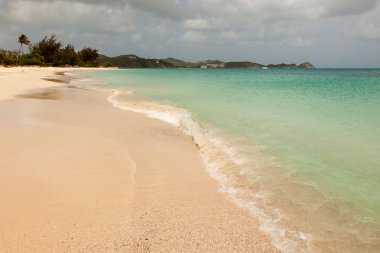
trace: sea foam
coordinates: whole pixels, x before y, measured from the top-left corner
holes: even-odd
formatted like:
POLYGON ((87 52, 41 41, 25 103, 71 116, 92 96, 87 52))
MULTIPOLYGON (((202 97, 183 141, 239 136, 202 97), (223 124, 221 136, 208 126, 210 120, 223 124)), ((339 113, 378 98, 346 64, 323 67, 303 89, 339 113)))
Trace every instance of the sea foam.
POLYGON ((259 219, 261 224, 260 229, 265 232, 271 235, 274 245, 280 250, 286 252, 311 252, 308 241, 312 238, 309 234, 299 231, 293 231, 280 225, 280 221, 281 213, 279 209, 273 211, 277 213, 277 218, 273 219, 273 215, 268 215, 263 209, 258 207, 255 200, 265 199, 267 195, 263 192, 252 192, 243 188, 237 187, 238 183, 233 175, 236 174, 244 175, 246 170, 251 170, 244 167, 248 158, 241 154, 229 141, 216 131, 212 131, 201 126, 198 122, 193 119, 188 111, 172 106, 149 102, 144 102, 128 101, 128 99, 123 99, 120 97, 132 93, 129 91, 120 91, 116 90, 107 98, 111 104, 119 109, 142 113, 151 118, 157 119, 168 123, 180 129, 186 134, 192 137, 194 142, 198 147, 207 172, 213 178, 219 182, 219 191, 227 195, 232 202, 237 206, 249 210, 255 217, 259 219), (236 173, 229 173, 232 169, 236 173))
POLYGON ((378 187, 379 149, 378 127, 380 119, 375 112, 379 111, 379 70, 319 70, 313 73, 301 70, 286 70, 260 71, 227 69, 206 71, 194 69, 150 70, 132 70, 98 71, 80 76, 97 79, 88 83, 104 89, 133 89, 138 94, 125 97, 123 92, 115 95, 112 99, 117 107, 143 113, 150 117, 161 119, 181 129, 193 138, 199 149, 209 174, 219 181, 220 188, 236 205, 251 211, 261 222, 261 229, 271 234, 273 243, 284 252, 380 252, 380 216, 378 187), (136 101, 141 96, 175 103, 180 108, 153 103, 136 101), (195 121, 190 112, 198 116, 195 121))

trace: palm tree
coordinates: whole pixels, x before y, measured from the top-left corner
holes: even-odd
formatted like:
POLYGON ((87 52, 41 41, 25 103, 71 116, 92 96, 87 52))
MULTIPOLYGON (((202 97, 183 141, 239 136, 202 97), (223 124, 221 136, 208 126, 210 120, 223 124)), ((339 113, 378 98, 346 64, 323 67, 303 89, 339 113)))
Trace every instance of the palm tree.
POLYGON ((22 34, 18 39, 19 44, 20 42, 20 47, 19 52, 20 50, 23 56, 23 47, 24 43, 26 45, 30 45, 30 41, 29 40, 25 34, 22 34))

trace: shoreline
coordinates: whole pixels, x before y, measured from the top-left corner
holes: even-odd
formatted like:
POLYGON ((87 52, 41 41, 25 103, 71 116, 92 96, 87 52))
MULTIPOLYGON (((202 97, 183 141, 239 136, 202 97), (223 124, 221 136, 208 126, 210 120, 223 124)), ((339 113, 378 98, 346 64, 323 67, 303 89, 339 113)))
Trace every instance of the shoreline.
MULTIPOLYGON (((376 236, 379 230, 374 214, 354 202, 341 198, 333 193, 327 195, 328 189, 319 188, 310 178, 303 177, 300 173, 289 174, 292 170, 297 171, 297 167, 282 167, 285 163, 273 163, 270 156, 255 149, 257 143, 252 140, 250 147, 243 139, 239 140, 239 133, 229 135, 228 130, 219 119, 236 119, 229 122, 229 127, 234 126, 238 117, 231 117, 227 113, 220 117, 214 117, 213 113, 205 107, 200 105, 208 104, 207 98, 215 104, 210 103, 210 108, 215 109, 215 114, 220 113, 215 105, 229 113, 229 108, 221 106, 212 96, 205 96, 201 99, 191 103, 186 99, 200 95, 206 94, 203 89, 193 91, 185 82, 192 79, 202 82, 204 78, 197 79, 193 76, 183 80, 184 85, 178 84, 174 71, 166 75, 161 72, 152 72, 158 75, 157 83, 166 79, 165 85, 156 85, 150 71, 133 71, 128 78, 128 72, 122 73, 101 73, 88 74, 95 78, 99 77, 103 80, 109 80, 115 89, 127 88, 126 95, 115 93, 109 98, 113 104, 125 110, 141 112, 152 118, 158 118, 179 127, 186 134, 192 136, 195 143, 199 148, 206 165, 206 171, 219 182, 219 190, 229 196, 230 200, 238 206, 249 210, 261 223, 261 230, 271 235, 272 241, 277 248, 285 252, 334 251, 360 251, 375 252, 379 244, 376 236), (358 238, 355 231, 359 231, 364 237, 358 238), (365 221, 366 217, 374 217, 371 222, 365 221), (181 92, 187 89, 188 94, 181 96, 181 92), (170 82, 170 76, 174 81, 170 82)), ((302 149, 292 155, 303 154, 302 149)), ((210 94, 216 89, 209 88, 210 94)), ((234 103, 229 103, 228 107, 233 107, 234 103)), ((236 115, 245 115, 240 113, 235 110, 236 115)), ((265 115, 272 115, 269 110, 265 115)), ((207 82, 212 88, 213 83, 207 82)), ((243 113, 245 108, 240 108, 243 113)))
MULTIPOLYGON (((0 95, 0 111, 9 117, 1 118, 3 131, 2 143, 11 143, 10 148, 2 150, 3 165, 0 169, 0 180, 5 189, 2 193, 0 213, 2 226, 0 233, 5 235, 6 241, 1 243, 7 252, 16 252, 23 249, 30 252, 79 251, 86 252, 92 250, 99 252, 119 251, 134 252, 278 252, 272 244, 269 236, 260 231, 259 222, 246 210, 237 207, 228 200, 226 196, 218 191, 217 182, 207 174, 197 149, 190 138, 173 126, 138 113, 125 111, 113 107, 107 100, 108 92, 94 90, 72 89, 47 80, 39 82, 38 77, 32 75, 23 79, 38 81, 36 89, 50 87, 47 94, 45 89, 31 94, 29 98, 9 98, 27 86, 30 91, 31 83, 22 85, 21 80, 17 88, 0 95)), ((7 77, 10 83, 13 77, 7 77)))
POLYGON ((57 87, 64 84, 67 80, 64 80, 64 78, 70 78, 64 73, 73 72, 80 72, 100 70, 106 70, 110 68, 95 68, 53 67, 6 67, 0 66, 0 100, 12 99, 16 95, 24 93, 29 90, 35 90, 42 89, 48 87, 57 87))

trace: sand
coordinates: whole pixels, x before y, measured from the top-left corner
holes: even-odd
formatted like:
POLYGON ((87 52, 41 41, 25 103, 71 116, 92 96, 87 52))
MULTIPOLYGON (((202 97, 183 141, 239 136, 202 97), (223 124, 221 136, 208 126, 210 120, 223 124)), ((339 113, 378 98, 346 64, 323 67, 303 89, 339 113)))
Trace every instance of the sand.
POLYGON ((62 71, 62 69, 44 68, 40 68, 36 67, 34 68, 28 67, 24 67, 10 68, 0 67, 0 100, 9 99, 13 98, 15 95, 20 94, 30 89, 35 89, 42 88, 50 86, 56 86, 60 84, 41 79, 55 74, 53 73, 62 71))
POLYGON ((218 184, 206 172, 197 149, 190 137, 185 135, 173 126, 137 113, 123 111, 112 106, 106 99, 110 92, 69 88, 63 84, 40 78, 53 78, 58 69, 44 69, 22 68, 8 69, 0 68, 0 222, 0 252, 277 252, 268 235, 260 232, 258 220, 245 210, 234 206, 224 194, 218 192, 218 184), (26 90, 40 88, 30 93, 26 90))

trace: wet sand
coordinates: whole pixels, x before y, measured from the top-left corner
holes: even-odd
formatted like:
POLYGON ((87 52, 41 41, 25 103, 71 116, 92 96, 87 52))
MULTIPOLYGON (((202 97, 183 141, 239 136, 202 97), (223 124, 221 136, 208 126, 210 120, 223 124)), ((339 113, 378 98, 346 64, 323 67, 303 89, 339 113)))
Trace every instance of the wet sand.
MULTIPOLYGON (((246 211, 233 205, 224 194, 218 192, 218 185, 206 172, 197 149, 190 137, 185 135, 173 126, 137 113, 123 111, 112 106, 106 99, 110 92, 69 88, 48 80, 37 81, 42 75, 34 78, 40 88, 50 86, 27 94, 24 87, 35 88, 27 85, 19 89, 2 92, 0 104, 0 252, 277 252, 271 243, 270 237, 259 230, 258 220, 246 211)), ((7 90, 4 83, 4 75, 0 75, 1 91, 7 90)), ((48 78, 48 73, 55 74, 50 70, 42 76, 48 78)), ((26 77, 18 77, 23 80, 33 80, 26 77)))

